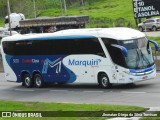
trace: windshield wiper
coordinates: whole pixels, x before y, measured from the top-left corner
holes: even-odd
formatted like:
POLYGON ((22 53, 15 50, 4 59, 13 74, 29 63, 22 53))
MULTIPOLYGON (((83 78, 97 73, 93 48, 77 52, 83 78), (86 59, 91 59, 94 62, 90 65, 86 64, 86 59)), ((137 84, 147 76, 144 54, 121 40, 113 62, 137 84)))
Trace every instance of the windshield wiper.
POLYGON ((144 54, 143 54, 141 49, 139 49, 141 54, 141 56, 146 63, 148 63, 147 66, 149 65, 150 67, 151 64, 144 54))
POLYGON ((137 54, 136 59, 136 67, 134 68, 138 69, 140 67, 138 67, 140 62, 140 58, 137 48, 136 50, 137 54))

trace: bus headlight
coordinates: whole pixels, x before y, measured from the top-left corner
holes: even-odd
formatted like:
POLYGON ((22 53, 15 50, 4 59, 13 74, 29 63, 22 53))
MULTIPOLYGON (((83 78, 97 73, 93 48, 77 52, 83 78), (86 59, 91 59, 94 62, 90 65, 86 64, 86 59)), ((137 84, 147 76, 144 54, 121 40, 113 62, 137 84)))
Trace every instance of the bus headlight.
POLYGON ((130 71, 130 75, 134 75, 134 76, 138 74, 136 73, 131 73, 130 71))
POLYGON ((122 71, 125 73, 130 75, 134 75, 135 77, 136 73, 132 73, 128 71, 122 71))
POLYGON ((128 71, 123 71, 124 73, 129 74, 131 73, 128 71))
POLYGON ((133 78, 128 78, 132 81, 135 79, 133 78))

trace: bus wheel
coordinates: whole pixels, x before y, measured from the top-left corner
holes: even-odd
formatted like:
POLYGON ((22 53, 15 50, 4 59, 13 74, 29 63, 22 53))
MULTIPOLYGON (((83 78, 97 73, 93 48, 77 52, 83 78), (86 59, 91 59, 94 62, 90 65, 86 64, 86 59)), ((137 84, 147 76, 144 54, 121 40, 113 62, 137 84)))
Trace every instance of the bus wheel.
POLYGON ((24 80, 23 83, 25 87, 29 88, 33 87, 33 81, 30 76, 29 74, 25 74, 24 76, 24 80))
POLYGON ((44 83, 43 82, 43 77, 42 79, 41 75, 37 74, 35 74, 34 79, 34 83, 35 87, 39 88, 43 87, 44 83))
POLYGON ((67 83, 60 82, 56 83, 61 86, 61 85, 65 85, 67 83))
POLYGON ((110 88, 112 85, 109 80, 108 76, 104 73, 100 75, 98 79, 99 85, 103 88, 110 88))

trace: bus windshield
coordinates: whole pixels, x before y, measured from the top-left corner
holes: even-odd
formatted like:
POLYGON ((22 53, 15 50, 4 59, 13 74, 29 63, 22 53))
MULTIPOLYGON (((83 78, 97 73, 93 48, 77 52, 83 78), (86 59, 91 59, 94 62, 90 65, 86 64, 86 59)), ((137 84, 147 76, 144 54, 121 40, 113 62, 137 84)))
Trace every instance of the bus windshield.
POLYGON ((134 39, 130 40, 120 41, 119 44, 123 46, 127 49, 128 53, 128 57, 125 58, 126 64, 128 68, 133 69, 138 69, 148 67, 154 64, 154 61, 153 60, 151 47, 149 47, 148 42, 148 41, 145 37, 143 38, 134 39))

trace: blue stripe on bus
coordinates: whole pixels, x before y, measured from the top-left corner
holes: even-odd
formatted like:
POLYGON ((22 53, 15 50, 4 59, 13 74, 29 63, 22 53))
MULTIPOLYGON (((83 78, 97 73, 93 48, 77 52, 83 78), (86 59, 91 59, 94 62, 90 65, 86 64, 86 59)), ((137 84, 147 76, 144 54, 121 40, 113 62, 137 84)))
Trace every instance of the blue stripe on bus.
POLYGON ((65 55, 51 55, 33 56, 14 56, 6 55, 6 60, 12 70, 13 70, 17 77, 17 82, 23 82, 21 78, 22 78, 21 75, 22 71, 26 71, 32 76, 34 71, 39 71, 44 80, 44 82, 48 83, 52 82, 67 83, 71 83, 75 81, 76 80, 76 76, 75 73, 65 66, 62 61, 63 61, 63 58, 67 56, 65 55))
POLYGON ((27 40, 55 40, 53 39, 58 40, 64 39, 62 40, 66 39, 65 40, 73 39, 77 39, 82 38, 80 39, 89 38, 97 38, 94 36, 86 36, 88 35, 84 36, 85 35, 81 36, 58 36, 44 37, 32 38, 24 39, 27 40))
POLYGON ((141 73, 150 71, 154 69, 155 69, 155 65, 152 66, 148 68, 136 70, 134 69, 129 69, 131 73, 141 73))
POLYGON ((12 56, 8 55, 5 55, 6 60, 9 66, 10 66, 10 59, 11 61, 12 56))

